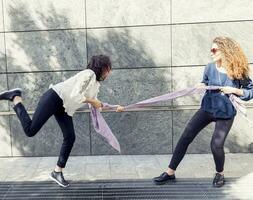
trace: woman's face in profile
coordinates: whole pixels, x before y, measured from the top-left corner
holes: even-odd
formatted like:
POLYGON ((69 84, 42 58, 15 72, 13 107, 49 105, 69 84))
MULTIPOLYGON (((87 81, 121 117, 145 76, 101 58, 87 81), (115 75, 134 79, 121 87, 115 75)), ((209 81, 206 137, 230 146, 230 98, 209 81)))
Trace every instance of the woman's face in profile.
POLYGON ((103 74, 100 79, 102 81, 106 80, 109 75, 110 75, 111 71, 112 70, 106 70, 103 74))
POLYGON ((211 49, 211 54, 210 52, 211 58, 212 58, 214 62, 216 62, 222 59, 222 53, 219 49, 218 45, 215 43, 213 43, 211 49))

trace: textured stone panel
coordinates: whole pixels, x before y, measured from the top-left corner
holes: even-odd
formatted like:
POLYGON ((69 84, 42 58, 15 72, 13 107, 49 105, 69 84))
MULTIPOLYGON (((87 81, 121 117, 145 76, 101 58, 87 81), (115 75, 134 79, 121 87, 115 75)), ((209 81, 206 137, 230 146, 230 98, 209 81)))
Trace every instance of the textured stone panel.
POLYGON ((162 24, 166 24, 170 23, 170 0, 148 0, 150 1, 142 0, 86 0, 87 18, 87 27, 97 27, 120 26, 143 25, 162 24))
POLYGON ((6 30, 9 31, 40 30, 69 28, 85 28, 85 4, 84 0, 45 0, 41 1, 33 0, 4 0, 5 27, 6 30))
POLYGON ((48 31, 30 32, 26 32, 6 33, 7 62, 8 66, 8 71, 14 72, 27 71, 41 71, 64 70, 70 70, 83 68, 87 64, 86 57, 86 36, 85 31, 73 30, 69 30, 63 31, 59 30, 57 31, 48 31))
MULTIPOLYGON (((163 154, 172 152, 172 116, 170 111, 149 111, 147 112, 136 112, 114 113, 103 113, 104 117, 112 131, 118 139, 121 145, 122 154, 163 154)), ((117 154, 117 151, 110 146, 108 144, 105 139, 96 133, 92 130, 92 155, 111 154, 117 154)))

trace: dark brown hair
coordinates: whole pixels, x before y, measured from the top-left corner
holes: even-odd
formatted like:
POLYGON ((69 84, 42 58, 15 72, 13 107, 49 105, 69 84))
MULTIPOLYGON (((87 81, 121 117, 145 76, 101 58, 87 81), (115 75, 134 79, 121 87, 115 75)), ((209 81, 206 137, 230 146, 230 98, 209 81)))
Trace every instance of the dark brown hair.
POLYGON ((106 71, 110 71, 112 67, 111 64, 110 58, 108 56, 104 55, 95 55, 91 57, 87 66, 87 69, 91 69, 95 73, 97 82, 98 81, 103 81, 102 76, 106 71))

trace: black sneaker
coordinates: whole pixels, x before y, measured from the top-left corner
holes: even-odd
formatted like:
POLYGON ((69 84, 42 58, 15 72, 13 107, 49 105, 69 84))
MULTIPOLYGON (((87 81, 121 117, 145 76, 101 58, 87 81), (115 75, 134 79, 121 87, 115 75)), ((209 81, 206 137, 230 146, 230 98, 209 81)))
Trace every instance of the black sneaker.
POLYGON ((62 187, 68 187, 69 185, 69 183, 65 180, 62 172, 57 172, 53 171, 52 173, 51 171, 50 177, 52 180, 56 182, 56 183, 62 187))
POLYGON ((15 96, 19 96, 21 97, 22 90, 20 88, 17 88, 10 90, 2 92, 1 94, 0 92, 0 100, 6 100, 13 101, 13 100, 15 96))
POLYGON ((153 182, 157 185, 161 185, 166 183, 168 182, 175 181, 176 178, 175 175, 169 175, 165 172, 163 173, 158 177, 153 178, 153 182))
POLYGON ((214 178, 213 181, 213 186, 216 187, 222 187, 225 183, 224 175, 219 174, 221 173, 216 173, 214 178))

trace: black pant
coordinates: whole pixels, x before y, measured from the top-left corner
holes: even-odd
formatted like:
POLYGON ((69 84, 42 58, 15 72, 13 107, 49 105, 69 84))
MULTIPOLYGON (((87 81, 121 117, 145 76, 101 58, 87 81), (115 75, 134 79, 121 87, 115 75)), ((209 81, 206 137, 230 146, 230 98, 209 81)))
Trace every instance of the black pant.
POLYGON ((211 144, 211 148, 216 167, 216 171, 218 172, 222 172, 223 170, 225 158, 224 149, 224 143, 227 136, 230 130, 234 120, 234 118, 230 119, 218 119, 214 118, 212 114, 204 111, 200 109, 195 114, 187 125, 182 135, 177 144, 170 163, 169 166, 171 169, 176 170, 177 167, 183 158, 186 152, 189 145, 202 129, 212 122, 215 122, 215 129, 212 137, 211 144))
POLYGON ((75 134, 72 117, 68 115, 64 110, 63 101, 53 89, 49 89, 46 93, 44 93, 40 99, 37 107, 33 116, 31 120, 24 106, 20 103, 19 103, 13 107, 22 125, 23 129, 25 133, 28 137, 33 137, 41 128, 52 115, 54 115, 62 131, 64 139, 61 148, 59 158, 57 164, 60 167, 64 168, 70 154, 72 148, 75 141, 75 134))

